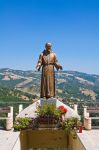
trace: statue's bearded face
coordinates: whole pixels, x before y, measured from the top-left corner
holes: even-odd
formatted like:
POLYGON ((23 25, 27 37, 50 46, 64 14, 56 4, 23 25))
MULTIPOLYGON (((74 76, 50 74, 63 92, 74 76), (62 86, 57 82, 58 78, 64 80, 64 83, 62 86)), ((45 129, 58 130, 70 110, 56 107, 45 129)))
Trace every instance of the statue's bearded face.
POLYGON ((46 45, 45 47, 47 51, 47 52, 51 52, 51 45, 46 45))

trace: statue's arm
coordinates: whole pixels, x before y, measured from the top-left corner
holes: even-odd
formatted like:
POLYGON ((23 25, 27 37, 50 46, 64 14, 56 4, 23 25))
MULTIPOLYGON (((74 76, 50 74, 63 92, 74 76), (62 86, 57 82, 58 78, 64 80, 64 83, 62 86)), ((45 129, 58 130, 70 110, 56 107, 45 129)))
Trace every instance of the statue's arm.
POLYGON ((58 60, 56 54, 55 55, 55 67, 58 71, 59 69, 62 70, 63 68, 58 62, 58 60))
POLYGON ((39 72, 42 65, 42 54, 40 54, 36 67, 36 68, 39 72))

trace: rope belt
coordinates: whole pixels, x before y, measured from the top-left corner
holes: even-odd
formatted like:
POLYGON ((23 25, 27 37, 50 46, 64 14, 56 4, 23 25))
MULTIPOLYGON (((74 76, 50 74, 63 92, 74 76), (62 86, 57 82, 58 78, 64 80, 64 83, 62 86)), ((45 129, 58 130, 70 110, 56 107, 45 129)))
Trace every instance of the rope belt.
POLYGON ((43 64, 43 66, 54 65, 56 65, 54 63, 51 63, 47 64, 43 64))

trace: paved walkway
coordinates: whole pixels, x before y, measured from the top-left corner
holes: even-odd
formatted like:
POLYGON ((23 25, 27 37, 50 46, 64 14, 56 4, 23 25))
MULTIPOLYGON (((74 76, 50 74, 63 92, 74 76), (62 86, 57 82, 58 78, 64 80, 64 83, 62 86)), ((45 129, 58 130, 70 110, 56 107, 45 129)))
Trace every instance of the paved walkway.
POLYGON ((83 130, 83 133, 78 133, 78 135, 81 141, 85 147, 86 150, 99 150, 99 130, 98 129, 96 130, 93 129, 89 131, 85 130, 83 130))
POLYGON ((13 148, 19 136, 20 132, 16 132, 10 131, 0 130, 0 150, 13 150, 13 148))
MULTIPOLYGON (((80 139, 86 150, 99 150, 99 130, 91 130, 89 131, 83 130, 83 133, 78 133, 78 135, 80 139)), ((0 131, 0 150, 13 150, 14 145, 15 145, 20 133, 20 132, 7 131, 1 130, 0 131)))

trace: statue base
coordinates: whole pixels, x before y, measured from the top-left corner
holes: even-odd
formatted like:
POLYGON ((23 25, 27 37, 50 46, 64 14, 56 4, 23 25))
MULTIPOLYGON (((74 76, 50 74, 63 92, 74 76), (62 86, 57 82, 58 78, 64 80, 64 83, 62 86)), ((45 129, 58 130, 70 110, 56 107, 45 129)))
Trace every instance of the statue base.
POLYGON ((42 106, 46 104, 52 104, 56 105, 57 101, 57 99, 55 98, 51 98, 47 99, 41 98, 40 101, 40 105, 42 106))
POLYGON ((80 117, 77 112, 74 111, 76 110, 74 110, 67 105, 65 104, 61 101, 59 100, 61 99, 55 98, 48 98, 50 99, 40 98, 42 99, 38 100, 29 106, 19 113, 17 117, 19 117, 23 118, 27 116, 28 117, 29 117, 33 118, 34 116, 34 118, 37 117, 37 112, 36 114, 37 108, 38 106, 42 106, 46 104, 54 104, 56 107, 57 109, 59 106, 63 106, 68 110, 64 117, 66 118, 75 117, 80 119, 80 117))

